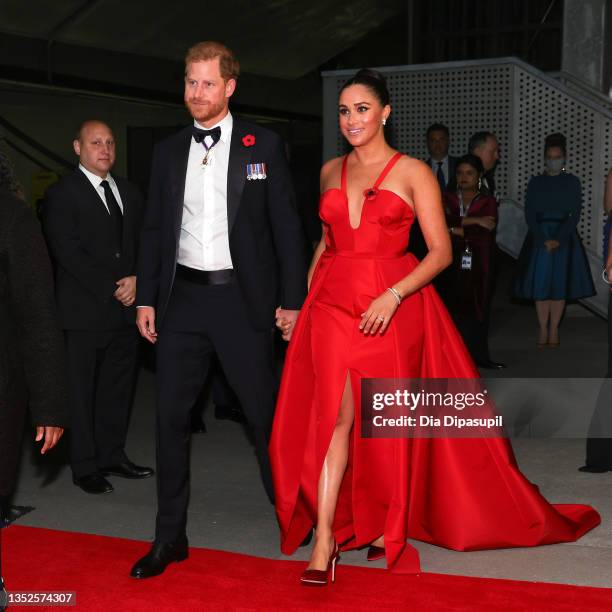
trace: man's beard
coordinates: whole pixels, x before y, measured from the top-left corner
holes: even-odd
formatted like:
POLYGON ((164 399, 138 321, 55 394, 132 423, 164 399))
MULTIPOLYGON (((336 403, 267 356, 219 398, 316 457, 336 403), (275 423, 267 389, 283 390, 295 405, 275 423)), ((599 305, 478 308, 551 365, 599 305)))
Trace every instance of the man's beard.
POLYGON ((222 103, 215 104, 209 103, 202 105, 192 104, 189 100, 186 104, 189 111, 193 118, 200 123, 204 123, 220 114, 224 108, 224 104, 222 103))

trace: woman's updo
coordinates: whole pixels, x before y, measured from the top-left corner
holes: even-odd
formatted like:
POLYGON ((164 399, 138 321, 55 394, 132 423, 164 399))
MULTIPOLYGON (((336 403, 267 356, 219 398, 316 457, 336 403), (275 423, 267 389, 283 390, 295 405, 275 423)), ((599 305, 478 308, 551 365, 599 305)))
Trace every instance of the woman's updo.
POLYGON ((340 91, 340 93, 352 85, 361 85, 367 87, 375 96, 379 101, 383 107, 390 103, 390 98, 386 83, 385 77, 378 71, 365 68, 361 68, 355 75, 345 82, 340 91))
POLYGON ((473 154, 469 153, 464 155, 457 160, 456 166, 457 168, 461 165, 465 164, 469 165, 476 170, 479 175, 484 175, 484 167, 482 162, 480 158, 473 154))
POLYGON ((565 136, 561 133, 555 133, 548 135, 545 139, 544 151, 545 155, 549 149, 554 147, 558 147, 562 150, 564 157, 566 154, 566 140, 565 136))

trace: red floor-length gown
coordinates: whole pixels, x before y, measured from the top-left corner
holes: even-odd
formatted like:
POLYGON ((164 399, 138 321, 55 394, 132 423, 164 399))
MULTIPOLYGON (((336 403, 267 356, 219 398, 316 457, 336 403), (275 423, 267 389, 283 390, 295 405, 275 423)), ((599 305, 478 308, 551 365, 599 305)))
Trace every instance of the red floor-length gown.
POLYGON ((288 349, 276 411, 270 449, 283 553, 292 554, 316 522, 317 484, 333 431, 348 373, 356 409, 348 466, 341 487, 334 525, 335 538, 347 548, 362 547, 384 534, 388 567, 398 572, 413 573, 420 571, 418 552, 405 541, 408 537, 459 551, 530 546, 575 540, 601 522, 598 513, 587 505, 550 505, 520 472, 507 439, 365 439, 360 436, 360 378, 471 378, 479 376, 457 331, 434 289, 429 285, 403 300, 384 335, 365 336, 358 328, 361 316, 371 301, 414 269, 419 261, 405 250, 414 216, 409 205, 397 194, 379 187, 400 157, 399 152, 390 160, 371 190, 366 190, 360 224, 356 229, 350 225, 347 196, 346 157, 342 167, 341 189, 329 189, 320 196, 320 216, 327 229, 326 250, 322 253, 288 349))

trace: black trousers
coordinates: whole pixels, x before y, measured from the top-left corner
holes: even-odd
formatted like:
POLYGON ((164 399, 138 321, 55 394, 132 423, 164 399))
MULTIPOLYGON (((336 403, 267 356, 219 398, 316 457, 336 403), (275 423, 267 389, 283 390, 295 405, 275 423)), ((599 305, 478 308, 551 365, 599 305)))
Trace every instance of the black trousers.
POLYGON ((70 457, 73 476, 77 478, 97 472, 101 468, 112 466, 127 460, 124 450, 137 363, 139 340, 136 327, 110 331, 70 330, 65 331, 71 420, 70 437, 70 457))
POLYGON ((185 534, 189 491, 189 460, 190 414, 207 375, 212 354, 216 353, 229 383, 239 400, 248 423, 252 429, 263 483, 269 498, 273 500, 273 492, 268 447, 275 403, 276 382, 273 352, 273 329, 263 331, 255 330, 248 320, 247 310, 238 285, 234 282, 222 285, 200 285, 177 277, 157 342, 157 426, 156 430, 157 454, 158 513, 156 523, 156 541, 171 542, 185 534))

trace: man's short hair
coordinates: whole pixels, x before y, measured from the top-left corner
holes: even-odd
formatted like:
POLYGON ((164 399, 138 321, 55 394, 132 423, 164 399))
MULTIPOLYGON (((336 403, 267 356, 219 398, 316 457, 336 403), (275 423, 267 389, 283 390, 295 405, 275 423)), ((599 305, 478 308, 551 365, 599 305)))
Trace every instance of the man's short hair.
POLYGON ((224 80, 237 79, 240 72, 240 67, 239 63, 231 49, 221 43, 214 41, 204 41, 195 44, 188 50, 184 60, 187 67, 191 62, 207 61, 219 58, 220 73, 224 80))
POLYGON ((443 124, 439 123, 434 123, 428 127, 426 134, 426 137, 429 138, 430 134, 433 132, 440 131, 444 132, 448 139, 450 135, 448 127, 443 124))
POLYGON ((495 138, 495 134, 491 132, 487 131, 480 131, 475 133, 470 137, 468 145, 468 153, 474 153, 476 149, 485 144, 488 138, 495 138))

